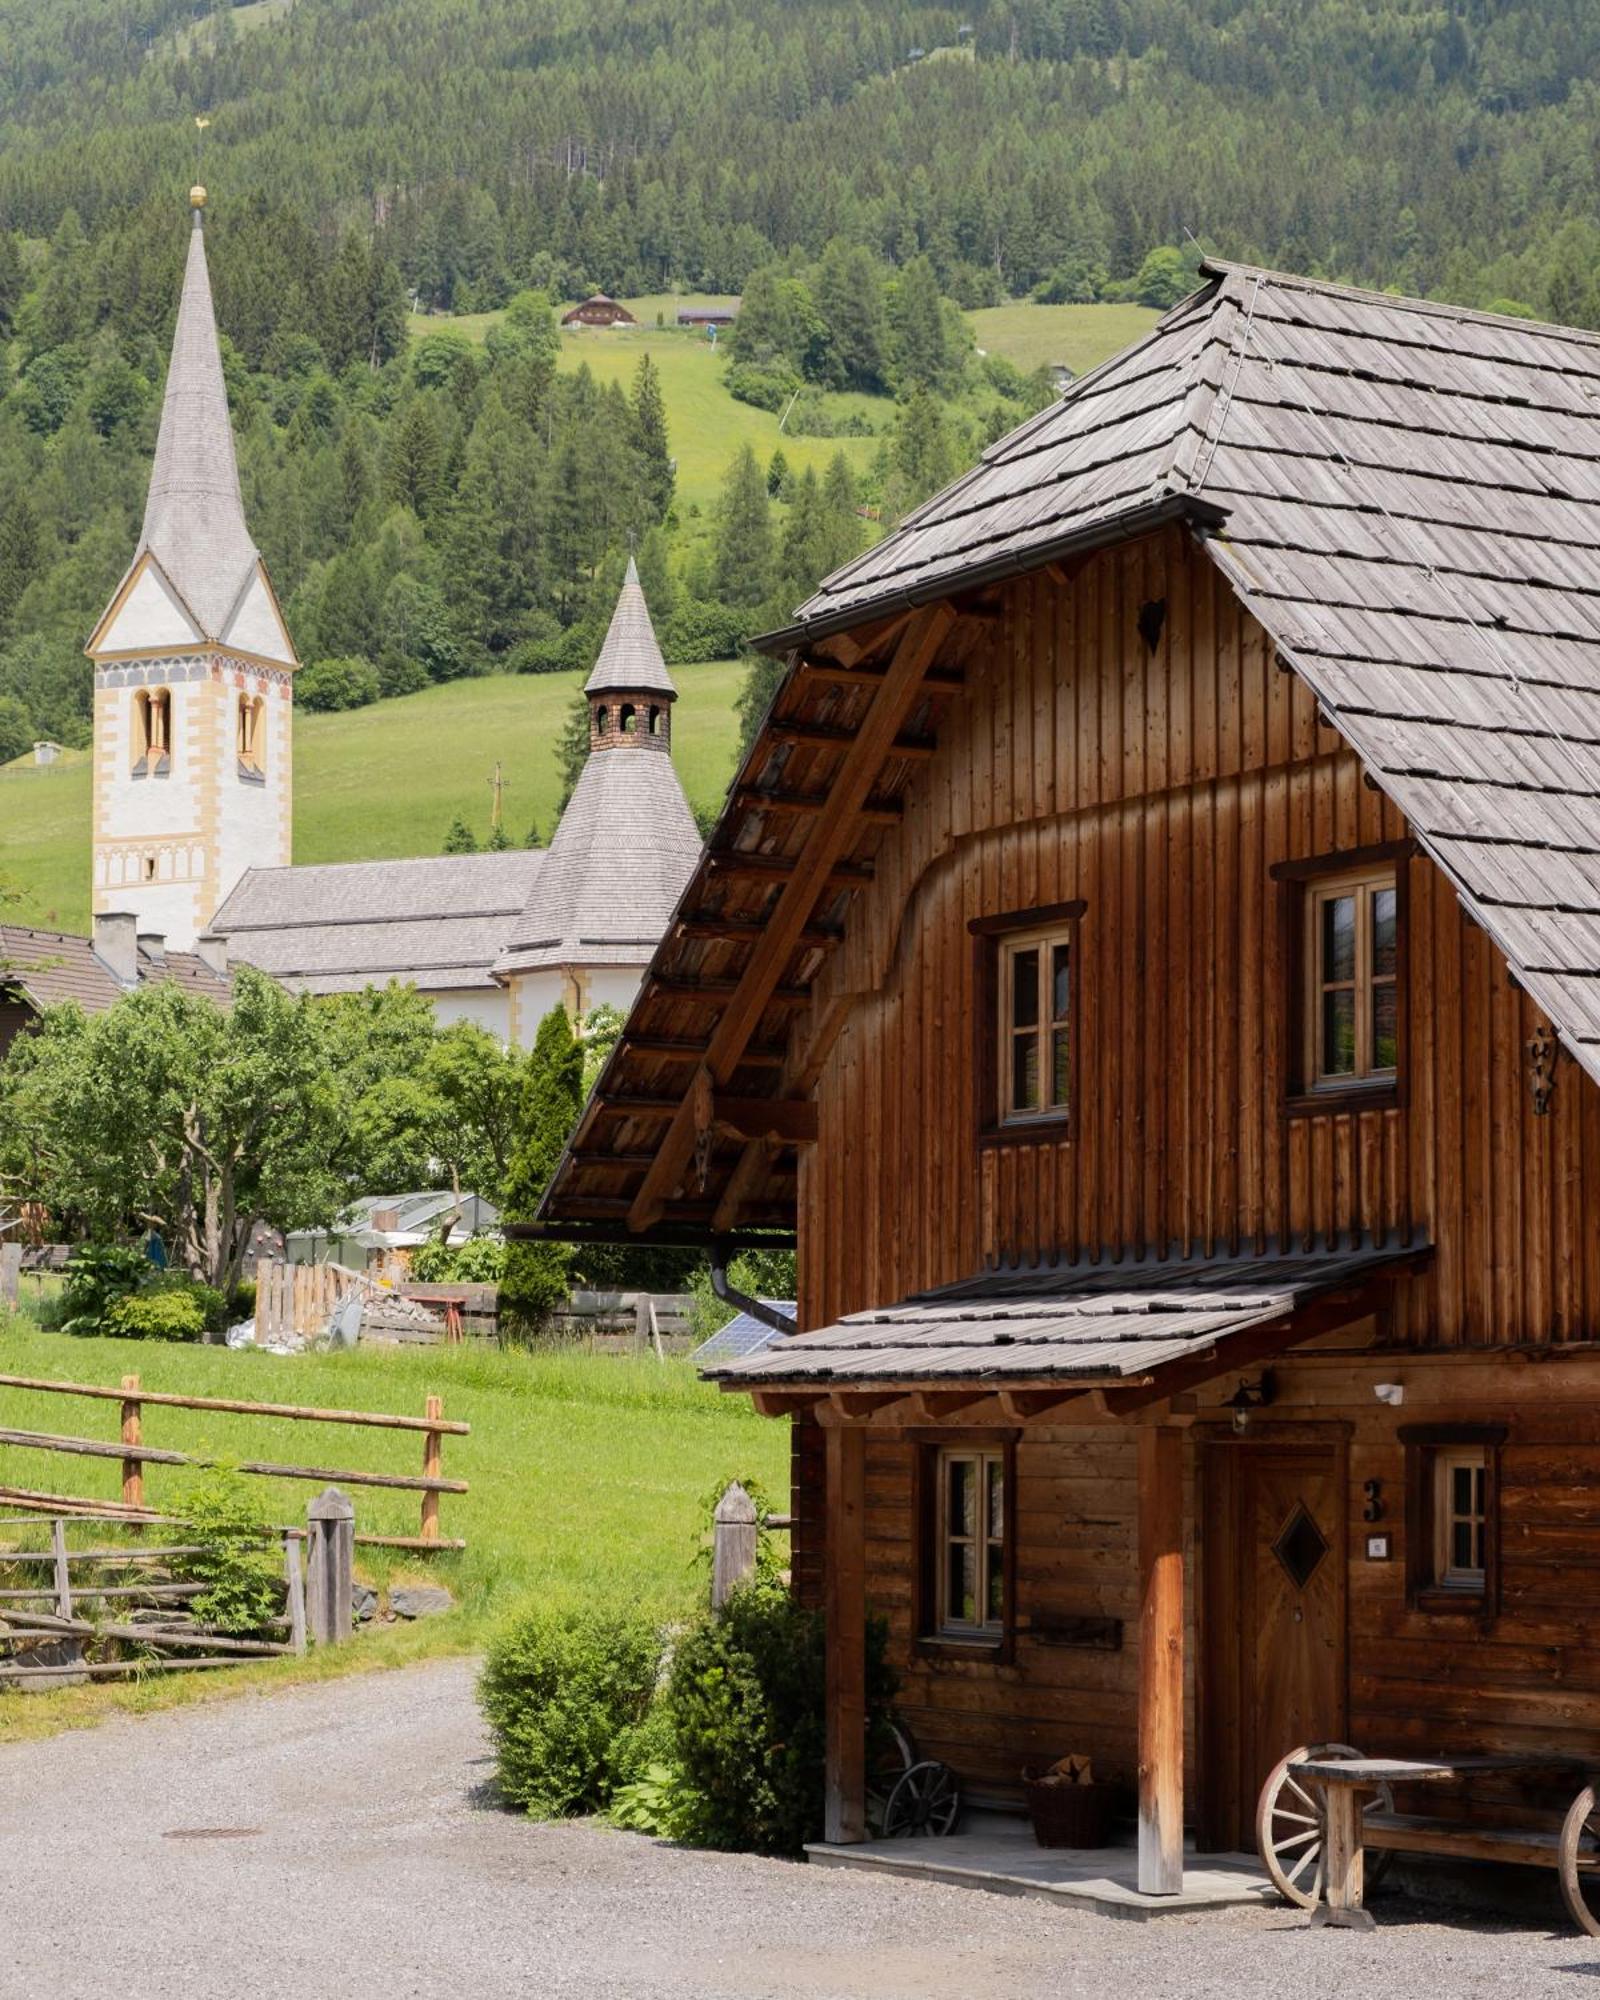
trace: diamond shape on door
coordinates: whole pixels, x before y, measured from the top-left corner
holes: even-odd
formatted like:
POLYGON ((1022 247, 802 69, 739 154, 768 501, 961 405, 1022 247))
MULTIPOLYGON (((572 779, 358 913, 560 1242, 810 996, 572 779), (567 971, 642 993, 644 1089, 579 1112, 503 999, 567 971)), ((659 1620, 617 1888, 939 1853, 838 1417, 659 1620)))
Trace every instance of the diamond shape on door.
POLYGON ((1305 1589, 1327 1552, 1329 1543, 1304 1505, 1298 1502, 1272 1545, 1273 1552, 1297 1589, 1305 1589))

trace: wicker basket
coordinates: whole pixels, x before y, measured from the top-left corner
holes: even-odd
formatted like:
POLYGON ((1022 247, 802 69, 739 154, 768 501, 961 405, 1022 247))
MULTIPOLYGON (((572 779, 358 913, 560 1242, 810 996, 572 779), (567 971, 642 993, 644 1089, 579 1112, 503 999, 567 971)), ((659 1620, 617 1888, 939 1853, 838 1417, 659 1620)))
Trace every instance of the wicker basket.
POLYGON ((1044 1782, 1025 1770, 1023 1780, 1033 1830, 1039 1846, 1050 1848, 1102 1848, 1109 1844, 1115 1787, 1106 1783, 1044 1782))

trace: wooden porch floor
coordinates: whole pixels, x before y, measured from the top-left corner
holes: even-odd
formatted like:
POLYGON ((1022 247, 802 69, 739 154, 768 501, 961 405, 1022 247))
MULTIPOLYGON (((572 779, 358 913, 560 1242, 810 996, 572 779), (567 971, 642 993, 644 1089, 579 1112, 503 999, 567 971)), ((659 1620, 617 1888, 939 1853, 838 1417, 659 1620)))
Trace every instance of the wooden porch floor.
POLYGON ((1186 1854, 1183 1891, 1169 1896, 1141 1896, 1136 1887, 1136 1855, 1132 1843, 1096 1850, 1039 1848, 1025 1819, 997 1812, 975 1811, 967 1813, 959 1832, 947 1837, 910 1837, 848 1845, 810 1844, 805 1851, 812 1865, 871 1870, 999 1893, 1038 1897, 1134 1922, 1231 1906, 1279 1904, 1279 1899, 1254 1856, 1186 1854))

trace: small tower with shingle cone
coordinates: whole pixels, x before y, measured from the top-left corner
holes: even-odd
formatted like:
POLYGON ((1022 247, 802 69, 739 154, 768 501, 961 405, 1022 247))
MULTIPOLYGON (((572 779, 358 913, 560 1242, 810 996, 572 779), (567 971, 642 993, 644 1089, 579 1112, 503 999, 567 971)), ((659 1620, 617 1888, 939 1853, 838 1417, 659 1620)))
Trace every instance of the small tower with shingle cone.
POLYGON ((245 520, 204 245, 204 188, 191 189, 193 223, 144 522, 136 555, 85 649, 95 665, 92 909, 134 913, 140 932, 162 933, 173 948, 188 950, 246 867, 282 865, 290 860, 292 677, 298 663, 272 587, 245 520))
POLYGON ((670 757, 672 707, 677 693, 657 642, 636 567, 631 558, 608 632, 586 686, 591 749, 522 914, 494 969, 496 978, 511 989, 511 1040, 531 1046, 541 1019, 557 1004, 580 1016, 605 1003, 627 1012, 648 964, 699 859, 701 838, 670 757))

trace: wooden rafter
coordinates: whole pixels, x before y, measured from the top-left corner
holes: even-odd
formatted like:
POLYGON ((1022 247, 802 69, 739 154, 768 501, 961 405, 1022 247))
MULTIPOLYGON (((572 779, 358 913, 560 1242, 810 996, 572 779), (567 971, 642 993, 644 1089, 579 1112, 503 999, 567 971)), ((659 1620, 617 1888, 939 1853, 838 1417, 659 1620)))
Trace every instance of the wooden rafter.
MULTIPOLYGON (((720 939, 747 941, 765 930, 765 918, 757 916, 738 914, 727 915, 711 912, 697 912, 679 920, 675 927, 686 936, 716 940, 720 939)), ((839 941, 844 934, 841 926, 812 923, 806 926, 801 935, 801 943, 828 945, 839 941)))
MULTIPOLYGON (((737 851, 709 852, 705 858, 706 865, 724 875, 779 879, 792 875, 803 856, 789 856, 737 851)), ((856 886, 872 880, 873 873, 870 863, 839 861, 834 863, 828 872, 825 886, 856 886)))
MULTIPOLYGON (((767 723, 765 734, 773 741, 797 742, 822 747, 847 749, 857 741, 857 732, 839 725, 779 719, 767 723)), ((880 763, 890 758, 902 759, 931 758, 937 750, 937 740, 933 736, 920 734, 895 737, 880 755, 880 763)), ((887 677, 881 684, 866 683, 873 692, 890 684, 887 677)))
POLYGON ((737 1224, 741 1209, 759 1188, 767 1173, 771 1150, 768 1141, 757 1139, 747 1143, 732 1171, 717 1202, 713 1218, 713 1229, 719 1233, 732 1230, 737 1224))
MULTIPOLYGON (((761 937, 753 945, 738 986, 723 1009, 708 1050, 706 1068, 714 1084, 726 1084, 768 1006, 834 868, 858 827, 858 815, 894 745, 905 715, 921 691, 924 676, 950 631, 956 614, 942 604, 919 615, 909 625, 861 726, 843 755, 833 788, 834 810, 816 818, 761 937)), ((657 1221, 687 1168, 695 1140, 694 1107, 685 1099, 665 1136, 656 1161, 646 1175, 630 1210, 630 1224, 638 1231, 657 1221)))
MULTIPOLYGON (((699 1062, 705 1055, 708 1045, 705 1040, 673 1037, 629 1036, 627 1045, 631 1053, 673 1061, 699 1062)), ((746 1048, 741 1059, 741 1067, 782 1068, 787 1053, 779 1047, 758 1047, 746 1048)))
MULTIPOLYGON (((765 790, 757 786, 741 786, 735 794, 735 802, 745 810, 806 814, 824 811, 831 801, 826 791, 806 792, 785 789, 765 790)), ((866 824, 894 825, 902 821, 904 808, 900 800, 887 797, 867 800, 859 817, 866 824)))

